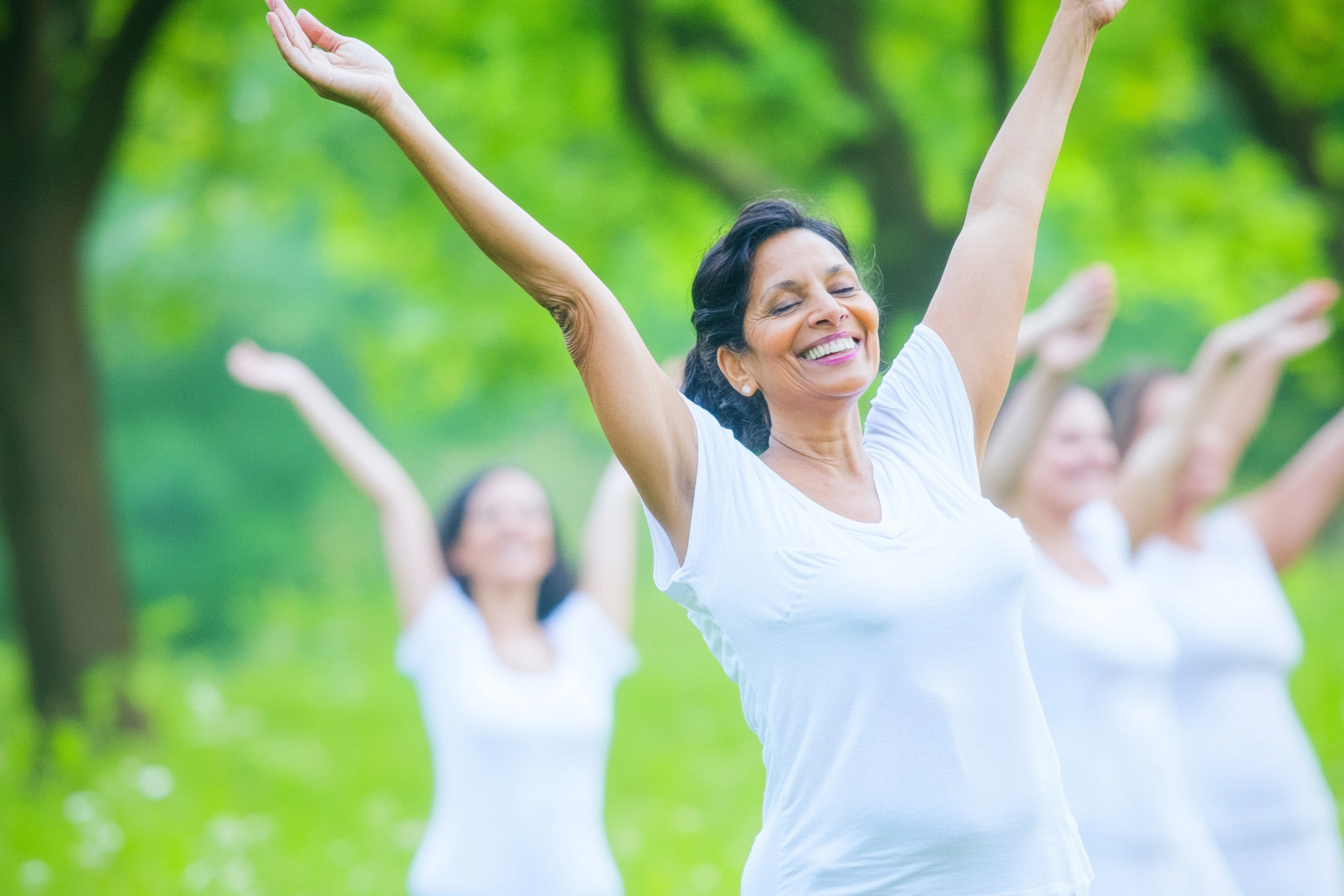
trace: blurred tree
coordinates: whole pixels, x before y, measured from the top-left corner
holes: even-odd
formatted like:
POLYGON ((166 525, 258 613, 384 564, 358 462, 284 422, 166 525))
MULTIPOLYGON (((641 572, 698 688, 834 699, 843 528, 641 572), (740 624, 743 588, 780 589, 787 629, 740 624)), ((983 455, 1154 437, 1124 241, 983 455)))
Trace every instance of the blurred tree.
POLYGON ((1344 277, 1344 3, 1339 0, 1193 0, 1189 14, 1210 65, 1236 101, 1249 131, 1262 143, 1280 155, 1298 183, 1318 196, 1327 217, 1323 246, 1337 277, 1344 277))
MULTIPOLYGON (((940 277, 957 230, 935 221, 929 213, 912 135, 886 93, 870 59, 869 45, 872 17, 866 0, 773 0, 786 19, 820 49, 831 79, 860 112, 863 124, 826 147, 825 167, 846 172, 863 189, 872 218, 872 244, 883 277, 880 298, 886 311, 902 315, 922 312, 940 277)), ((680 142, 660 120, 658 87, 650 73, 651 44, 659 40, 673 50, 713 52, 744 63, 752 50, 726 27, 710 6, 655 7, 647 0, 611 0, 622 83, 622 97, 632 123, 671 165, 705 182, 731 203, 738 204, 782 185, 810 187, 817 181, 797 171, 756 170, 742 175, 705 153, 680 142)), ((991 21, 987 46, 1001 51, 1003 17, 991 21)), ((995 58, 1006 80, 1006 57, 995 58)), ((992 9, 1002 10, 1002 0, 989 0, 992 9)), ((780 53, 778 46, 767 46, 765 52, 780 53)))
POLYGON ((108 503, 98 419, 98 396, 82 320, 79 251, 82 234, 122 125, 129 87, 173 0, 133 0, 129 3, 70 0, 9 0, 0 11, 0 496, 14 579, 13 593, 29 663, 31 688, 37 707, 47 717, 79 711, 79 674, 99 657, 129 650, 132 629, 108 503))

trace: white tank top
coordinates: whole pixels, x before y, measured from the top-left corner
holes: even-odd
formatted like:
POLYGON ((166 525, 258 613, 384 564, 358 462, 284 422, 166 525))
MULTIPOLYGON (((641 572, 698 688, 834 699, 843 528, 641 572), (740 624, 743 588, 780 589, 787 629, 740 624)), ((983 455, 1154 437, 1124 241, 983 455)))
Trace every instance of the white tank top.
POLYGON ((1181 653, 1174 682, 1187 764, 1199 804, 1216 836, 1231 845, 1248 845, 1336 828, 1336 808, 1319 763, 1292 703, 1287 681, 1302 657, 1302 636, 1259 534, 1240 510, 1229 504, 1204 517, 1197 530, 1201 549, 1191 551, 1161 536, 1148 540, 1138 555, 1139 566, 1180 639, 1181 653))
POLYGON ((555 651, 555 664, 543 673, 523 673, 506 666, 497 656, 483 618, 454 582, 445 582, 401 636, 397 646, 397 665, 416 686, 429 740, 434 772, 433 800, 427 828, 409 871, 408 888, 412 896, 618 896, 623 888, 605 836, 603 813, 606 763, 612 729, 614 687, 638 662, 632 645, 589 597, 575 591, 543 623, 555 651))

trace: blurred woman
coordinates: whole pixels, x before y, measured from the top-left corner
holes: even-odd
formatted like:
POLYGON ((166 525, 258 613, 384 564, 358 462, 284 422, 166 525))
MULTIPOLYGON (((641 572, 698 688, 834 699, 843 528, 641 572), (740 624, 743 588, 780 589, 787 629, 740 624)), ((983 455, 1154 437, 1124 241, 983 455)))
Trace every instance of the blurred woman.
POLYGON ((1109 269, 1099 265, 1073 277, 1021 332, 1035 341, 1036 364, 1009 400, 991 440, 985 463, 985 491, 1005 509, 1018 515, 1035 543, 1038 560, 1023 615, 1023 632, 1029 661, 1060 759, 1066 793, 1095 872, 1093 896, 1235 896, 1237 888, 1200 815, 1185 777, 1170 683, 1177 656, 1177 639, 1130 560, 1133 545, 1153 532, 1167 514, 1173 488, 1211 401, 1228 389, 1236 364, 1250 350, 1319 310, 1280 302, 1216 330, 1200 349, 1178 406, 1163 424, 1151 428, 1119 468, 1107 411, 1094 392, 1070 383, 1074 371, 1093 356, 1105 336, 1113 307, 1114 282, 1109 269), (1037 326, 1047 315, 1056 323, 1044 329, 1037 326))
POLYGON ((378 508, 386 556, 403 627, 396 653, 398 666, 417 688, 434 764, 434 794, 427 829, 411 866, 407 887, 415 896, 616 896, 623 888, 604 833, 603 795, 616 685, 636 664, 629 636, 635 560, 635 492, 622 468, 613 459, 600 480, 587 522, 577 588, 560 550, 552 509, 540 484, 521 469, 495 467, 468 479, 451 499, 437 527, 422 496, 405 471, 305 365, 290 356, 266 352, 245 341, 229 351, 228 369, 242 385, 287 397, 339 465, 378 508))
POLYGON ((766 783, 763 823, 742 878, 746 895, 934 894, 1067 896, 1086 890, 1089 871, 1060 787, 1058 767, 1022 651, 1019 610, 1030 551, 1020 528, 980 496, 977 461, 1008 384, 1045 193, 1092 44, 1125 0, 1063 0, 1038 63, 984 161, 964 224, 925 318, 886 375, 864 426, 858 406, 879 368, 878 305, 863 287, 849 244, 837 228, 780 199, 751 203, 703 259, 691 287, 697 342, 687 360, 685 398, 671 387, 616 298, 582 261, 473 169, 427 121, 376 51, 272 0, 268 22, 285 60, 321 94, 372 115, 418 167, 467 234, 557 320, 612 449, 639 488, 654 539, 656 580, 688 613, 740 691, 746 719, 763 743, 766 783))
MULTIPOLYGON (((1304 552, 1344 494, 1344 411, 1338 414, 1269 482, 1231 502, 1209 509, 1226 488, 1245 448, 1269 408, 1284 361, 1318 344, 1329 333, 1324 321, 1314 320, 1278 333, 1244 363, 1229 397, 1203 428, 1159 531, 1141 545, 1138 564, 1181 642, 1174 684, 1187 770, 1201 810, 1246 896, 1343 896, 1344 865, 1334 799, 1292 702, 1287 682, 1302 657, 1302 636, 1276 574, 1304 552)), ((1156 373, 1120 381, 1108 393, 1116 420, 1118 441, 1124 450, 1170 416, 1186 383, 1175 373, 1156 373)), ((1304 283, 1295 293, 1299 301, 1328 305, 1338 292, 1333 282, 1304 283)))

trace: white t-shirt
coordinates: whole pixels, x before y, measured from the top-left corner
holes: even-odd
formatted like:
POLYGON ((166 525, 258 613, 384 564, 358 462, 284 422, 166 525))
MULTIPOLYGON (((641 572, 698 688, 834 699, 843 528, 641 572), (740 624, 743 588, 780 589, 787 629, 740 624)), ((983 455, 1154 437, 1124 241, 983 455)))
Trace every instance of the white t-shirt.
POLYGON ((413 896, 618 896, 623 888, 606 839, 603 814, 606 762, 612 728, 614 687, 638 662, 633 646, 590 598, 575 591, 542 623, 555 651, 555 664, 543 673, 523 673, 506 666, 497 656, 483 617, 451 579, 438 589, 397 643, 397 666, 416 686, 431 748, 435 789, 427 829, 409 870, 408 889, 413 896))
POLYGON ((1032 588, 1023 613, 1023 633, 1031 668, 1061 762, 1068 802, 1093 859, 1105 840, 1106 851, 1128 848, 1137 852, 1161 848, 1174 839, 1172 804, 1186 790, 1169 680, 1177 658, 1177 639, 1124 557, 1129 553, 1125 522, 1111 504, 1097 502, 1075 513, 1071 527, 1082 552, 1109 579, 1106 585, 1086 585, 1064 571, 1039 547, 1032 588))
POLYGON ((1229 873, 1201 819, 1185 775, 1170 679, 1179 654, 1176 636, 1155 605, 1150 591, 1131 563, 1126 521, 1112 504, 1099 500, 1079 510, 1070 522, 1074 537, 1083 554, 1109 579, 1107 585, 1089 585, 1068 574, 1038 548, 1032 588, 1023 615, 1024 638, 1035 681, 1060 758, 1066 794, 1096 871, 1095 892, 1115 892, 1114 879, 1145 880, 1144 896, 1191 896, 1198 893, 1235 893, 1229 873))
POLYGON ((1251 522, 1235 506, 1224 506, 1205 517, 1197 528, 1201 550, 1189 550, 1161 536, 1148 540, 1139 553, 1140 570, 1157 593, 1160 607, 1175 628, 1182 648, 1175 680, 1187 765, 1202 811, 1218 839, 1232 845, 1248 845, 1336 828, 1336 808, 1321 767, 1292 703, 1287 680, 1302 657, 1302 636, 1262 541, 1251 522))
POLYGON ((746 721, 762 741, 767 776, 762 825, 743 874, 742 893, 752 896, 1073 894, 1086 887, 1090 870, 1063 796, 1056 756, 1030 678, 1019 632, 1022 589, 1031 557, 1022 527, 980 497, 970 405, 954 361, 937 334, 921 325, 892 365, 870 410, 865 438, 882 507, 880 523, 860 523, 828 511, 785 482, 703 409, 690 403, 698 434, 698 462, 689 547, 681 565, 664 530, 651 518, 657 584, 683 606, 740 692, 746 721))

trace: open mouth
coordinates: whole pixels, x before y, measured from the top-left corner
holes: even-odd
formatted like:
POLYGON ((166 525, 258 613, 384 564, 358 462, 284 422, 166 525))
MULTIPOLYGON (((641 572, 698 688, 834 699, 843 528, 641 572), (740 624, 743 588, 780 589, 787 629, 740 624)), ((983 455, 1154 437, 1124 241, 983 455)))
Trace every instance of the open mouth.
POLYGON ((850 351, 857 346, 856 340, 851 336, 840 336, 804 351, 800 356, 806 360, 819 360, 825 357, 850 351))

